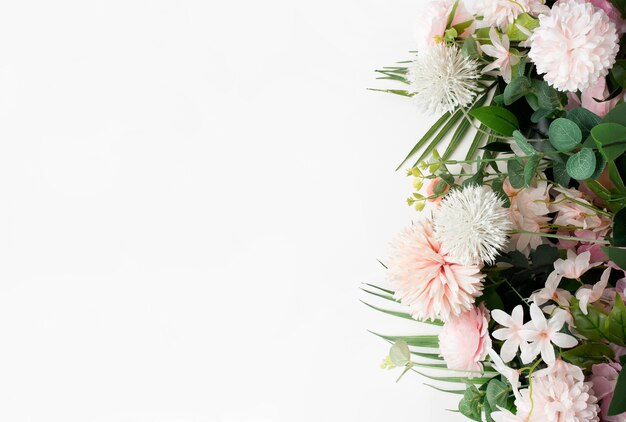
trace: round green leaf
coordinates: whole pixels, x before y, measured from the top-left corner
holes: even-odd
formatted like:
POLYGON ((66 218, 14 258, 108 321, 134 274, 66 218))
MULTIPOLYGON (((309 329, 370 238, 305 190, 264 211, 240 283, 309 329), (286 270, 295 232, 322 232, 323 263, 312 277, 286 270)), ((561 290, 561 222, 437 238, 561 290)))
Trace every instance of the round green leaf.
POLYGON ((404 366, 410 362, 411 354, 408 345, 405 341, 400 340, 395 342, 392 346, 390 350, 389 356, 391 360, 394 365, 400 367, 404 366))
POLYGON ((585 180, 589 178, 594 174, 596 167, 596 157, 594 151, 589 148, 582 148, 579 152, 569 157, 566 166, 567 173, 573 178, 577 180, 585 180))
POLYGON ((552 122, 549 128, 549 139, 551 144, 560 152, 568 152, 574 150, 579 145, 582 140, 582 133, 579 127, 572 121, 565 118, 558 118, 552 122))
POLYGON ((504 91, 504 104, 509 105, 513 103, 519 99, 523 97, 531 91, 532 87, 530 80, 526 76, 521 76, 513 79, 506 87, 504 91))

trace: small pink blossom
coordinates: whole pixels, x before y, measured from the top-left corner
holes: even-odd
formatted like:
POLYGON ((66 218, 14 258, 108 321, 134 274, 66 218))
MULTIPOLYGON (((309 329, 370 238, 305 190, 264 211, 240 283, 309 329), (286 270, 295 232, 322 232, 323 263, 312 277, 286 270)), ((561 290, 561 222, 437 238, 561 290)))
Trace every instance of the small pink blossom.
POLYGON ((585 199, 580 191, 574 189, 554 188, 559 193, 554 199, 549 207, 551 212, 557 212, 554 223, 561 226, 571 226, 582 229, 597 228, 602 225, 603 221, 599 214, 593 210, 593 205, 585 199))
MULTIPOLYGON (((551 219, 547 216, 550 212, 548 205, 550 199, 549 192, 551 185, 544 181, 538 181, 534 187, 532 186, 524 189, 518 190, 512 187, 507 179, 504 184, 503 189, 510 199, 511 205, 509 209, 510 218, 513 224, 513 230, 521 230, 535 233, 548 231, 547 224, 551 219)), ((539 245, 543 244, 543 237, 536 235, 523 233, 521 234, 511 234, 510 248, 528 254, 531 249, 536 249, 539 245)))
POLYGON ((488 330, 489 320, 489 312, 483 305, 466 312, 447 321, 439 335, 440 352, 447 364, 448 368, 470 373, 482 372, 483 368, 482 361, 484 361, 491 347, 491 341, 488 330))
POLYGON ((548 277, 544 288, 532 294, 530 298, 537 306, 541 306, 549 301, 553 301, 562 306, 567 306, 572 296, 571 293, 563 289, 559 289, 558 287, 563 276, 555 270, 548 277))
POLYGON ((579 301, 579 306, 584 315, 588 315, 587 304, 595 302, 602 298, 605 289, 608 283, 611 271, 610 267, 603 272, 600 281, 592 286, 584 286, 579 289, 576 293, 576 297, 579 301))
POLYGON ((491 41, 491 45, 486 44, 481 46, 482 51, 486 54, 496 59, 484 68, 482 72, 488 72, 495 69, 499 69, 505 82, 510 82, 512 75, 512 66, 518 64, 520 60, 519 56, 513 55, 510 51, 510 45, 508 36, 504 34, 500 37, 494 27, 490 28, 489 36, 491 41))
POLYGON ((598 364, 592 366, 592 370, 591 381, 593 385, 593 389, 596 396, 600 402, 601 417, 603 422, 626 422, 626 412, 615 416, 608 416, 608 410, 612 400, 619 373, 622 368, 620 364, 615 362, 598 364))
POLYGON ((584 252, 579 255, 569 249, 567 252, 567 259, 557 259, 554 263, 555 272, 565 278, 574 279, 579 279, 585 272, 601 263, 599 262, 590 263, 591 254, 588 252, 584 252))

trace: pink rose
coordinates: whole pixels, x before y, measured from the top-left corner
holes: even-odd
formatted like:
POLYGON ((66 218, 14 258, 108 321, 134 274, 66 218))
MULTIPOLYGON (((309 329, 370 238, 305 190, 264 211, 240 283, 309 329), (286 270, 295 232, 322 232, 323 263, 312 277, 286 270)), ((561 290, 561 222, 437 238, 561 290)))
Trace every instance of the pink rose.
POLYGON ((481 306, 465 312, 458 316, 450 319, 446 322, 439 336, 439 341, 440 351, 449 369, 451 369, 468 372, 468 376, 477 375, 482 371, 483 367, 481 362, 484 361, 491 346, 491 340, 488 332, 489 312, 482 304, 481 306))
POLYGON ((618 376, 621 369, 621 365, 615 362, 607 363, 593 365, 592 368, 591 382, 593 383, 593 391, 600 402, 601 414, 601 421, 608 422, 626 422, 626 412, 615 416, 607 416, 608 411, 613 395, 618 376))

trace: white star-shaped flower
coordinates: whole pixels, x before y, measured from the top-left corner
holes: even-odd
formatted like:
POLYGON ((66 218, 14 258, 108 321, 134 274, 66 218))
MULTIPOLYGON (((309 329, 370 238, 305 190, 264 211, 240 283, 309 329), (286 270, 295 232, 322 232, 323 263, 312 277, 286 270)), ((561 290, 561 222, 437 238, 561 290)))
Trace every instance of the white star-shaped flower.
POLYGON ((508 36, 503 34, 501 40, 493 26, 489 31, 489 35, 492 45, 481 45, 481 48, 484 53, 496 59, 482 70, 486 72, 499 68, 503 78, 507 83, 511 81, 512 75, 512 66, 516 65, 521 59, 517 56, 512 54, 509 50, 510 44, 508 36))
POLYGON ((565 348, 570 348, 575 346, 578 342, 573 336, 559 332, 563 326, 567 318, 566 311, 559 309, 556 310, 550 320, 546 320, 544 314, 538 306, 533 303, 530 307, 531 321, 526 324, 521 332, 522 337, 530 344, 522 347, 522 361, 526 364, 532 362, 540 353, 543 360, 549 365, 555 363, 555 353, 553 345, 565 348))
POLYGON ((593 285, 591 288, 585 287, 580 288, 576 293, 576 297, 579 301, 579 306, 581 311, 586 315, 588 314, 587 305, 596 301, 600 299, 608 283, 611 271, 611 269, 609 266, 603 273, 599 282, 593 285))
POLYGON ((493 333, 493 337, 499 340, 505 340, 500 352, 503 362, 509 362, 515 357, 517 350, 527 343, 521 335, 521 332, 524 327, 524 318, 522 305, 518 305, 513 310, 510 316, 502 310, 496 309, 492 310, 491 315, 496 322, 505 328, 496 329, 493 333))

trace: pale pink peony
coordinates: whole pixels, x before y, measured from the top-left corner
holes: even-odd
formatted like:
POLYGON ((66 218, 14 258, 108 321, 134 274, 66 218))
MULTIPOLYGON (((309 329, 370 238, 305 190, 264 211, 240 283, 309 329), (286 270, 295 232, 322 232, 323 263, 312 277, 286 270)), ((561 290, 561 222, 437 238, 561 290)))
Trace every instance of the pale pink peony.
POLYGON ((561 91, 573 91, 584 90, 606 76, 613 65, 619 48, 616 28, 605 12, 582 0, 561 0, 554 5, 549 14, 539 16, 540 26, 534 31, 529 40, 531 45, 529 56, 536 66, 538 71, 550 85, 561 91))
POLYGON ((448 368, 468 373, 469 376, 478 375, 483 369, 482 361, 484 361, 491 347, 491 341, 488 330, 489 320, 489 311, 482 305, 458 316, 454 317, 447 321, 439 335, 439 346, 441 355, 444 359, 448 368))
POLYGON ((521 397, 515 400, 517 411, 516 416, 507 410, 502 410, 492 413, 492 418, 497 422, 599 422, 599 408, 591 382, 585 382, 582 370, 578 367, 558 359, 554 365, 536 372, 532 376, 532 401, 529 388, 520 391, 521 397))
POLYGON ((466 311, 472 309, 476 298, 482 294, 482 281, 485 276, 477 265, 461 265, 443 252, 440 242, 434 237, 432 220, 424 219, 405 229, 392 243, 393 253, 388 266, 390 280, 396 289, 396 296, 404 304, 410 307, 411 314, 417 319, 440 319, 445 321, 466 311))
POLYGON ((519 0, 515 1, 507 0, 475 0, 471 8, 476 15, 483 16, 483 21, 490 26, 496 26, 504 30, 508 25, 512 24, 519 15, 523 13, 528 13, 536 16, 540 13, 548 12, 550 10, 544 4, 545 0, 519 0))
MULTIPOLYGON (((425 6, 427 11, 423 21, 421 21, 420 29, 418 35, 418 48, 422 49, 430 47, 441 42, 443 38, 447 25, 448 20, 454 6, 455 0, 432 0, 425 6)), ((452 26, 475 19, 473 15, 467 11, 462 1, 459 1, 454 17, 452 21, 452 26)), ((472 24, 459 36, 465 37, 473 33, 474 25, 472 24)))
MULTIPOLYGON (((536 186, 526 188, 519 190, 512 188, 507 178, 504 184, 504 190, 511 202, 509 213, 513 225, 512 230, 520 230, 537 233, 538 232, 546 232, 550 229, 546 226, 550 219, 548 215, 550 211, 548 206, 550 185, 544 181, 537 182, 536 186)), ((509 245, 510 249, 520 251, 528 255, 531 249, 535 249, 543 243, 543 237, 529 234, 512 234, 509 245)))
POLYGON ((608 410, 612 400, 618 376, 621 369, 621 364, 614 362, 610 363, 597 364, 592 366, 592 371, 591 380, 594 392, 600 402, 601 416, 601 420, 604 422, 626 422, 626 412, 615 416, 608 416, 608 410))

